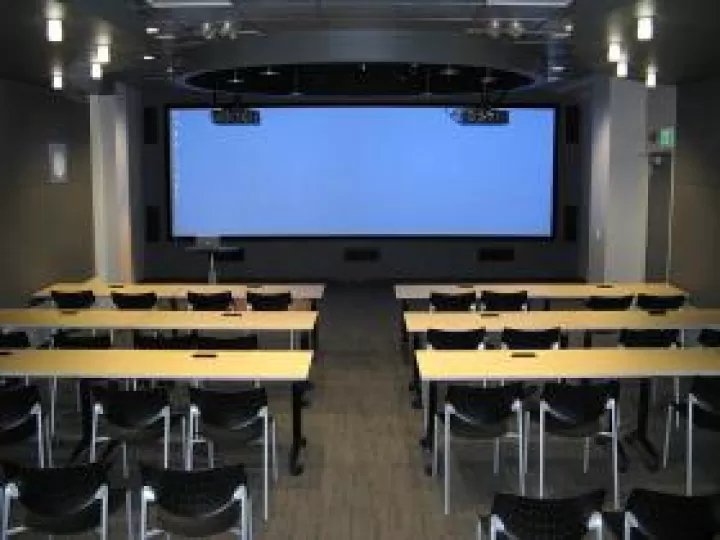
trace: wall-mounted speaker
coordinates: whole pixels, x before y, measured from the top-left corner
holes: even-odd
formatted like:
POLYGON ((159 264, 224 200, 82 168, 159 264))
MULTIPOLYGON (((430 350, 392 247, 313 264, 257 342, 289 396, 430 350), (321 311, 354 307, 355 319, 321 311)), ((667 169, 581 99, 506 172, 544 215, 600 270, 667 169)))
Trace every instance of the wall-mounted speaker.
POLYGON ((343 260, 347 262, 377 262, 380 258, 380 254, 378 250, 374 248, 346 248, 343 252, 343 260))
POLYGON ((143 113, 143 144, 158 144, 158 109, 155 107, 145 107, 143 113))
POLYGON ((580 125, 581 121, 580 114, 580 107, 576 105, 570 105, 565 108, 565 140, 567 144, 579 144, 580 140, 580 133, 581 129, 580 125))
POLYGON ((481 248, 477 250, 477 262, 511 262, 515 260, 515 251, 513 248, 495 247, 489 248, 481 248))
POLYGON ((576 242, 578 239, 578 205, 566 205, 563 209, 562 238, 565 242, 576 242))
POLYGON ((145 239, 147 243, 155 243, 160 241, 161 233, 161 229, 160 210, 158 206, 154 205, 150 205, 145 207, 145 239))

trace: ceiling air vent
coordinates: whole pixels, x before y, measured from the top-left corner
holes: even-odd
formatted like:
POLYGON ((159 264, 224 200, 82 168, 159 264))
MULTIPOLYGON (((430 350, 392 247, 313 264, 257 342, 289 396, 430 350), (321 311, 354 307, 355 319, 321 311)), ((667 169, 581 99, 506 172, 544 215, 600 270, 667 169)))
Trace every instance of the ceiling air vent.
POLYGON ((562 8, 567 8, 574 0, 487 0, 486 4, 490 7, 533 7, 562 8))

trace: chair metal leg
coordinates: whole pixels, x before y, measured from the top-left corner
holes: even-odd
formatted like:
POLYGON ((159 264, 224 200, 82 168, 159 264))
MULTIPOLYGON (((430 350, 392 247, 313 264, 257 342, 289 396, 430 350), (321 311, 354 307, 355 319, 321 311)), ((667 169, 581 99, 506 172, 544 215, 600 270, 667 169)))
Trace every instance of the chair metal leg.
POLYGON ((98 418, 98 414, 94 406, 93 407, 91 426, 91 431, 90 454, 90 462, 93 463, 96 461, 96 450, 97 438, 98 418))
POLYGON ((273 477, 273 481, 276 482, 278 481, 279 471, 277 456, 276 431, 276 423, 275 418, 272 418, 271 427, 271 437, 272 455, 273 477))
POLYGON ((107 540, 108 536, 108 516, 109 512, 108 505, 108 499, 109 495, 106 486, 101 502, 101 527, 100 534, 101 540, 107 540))
POLYGON ((523 430, 524 436, 524 447, 523 451, 524 469, 526 475, 528 471, 529 455, 529 443, 531 431, 531 426, 530 413, 525 411, 524 418, 524 426, 523 430))
POLYGON ((545 411, 544 404, 541 402, 539 417, 539 451, 539 497, 544 498, 544 461, 545 431, 544 427, 545 419, 545 411))
POLYGON ((42 413, 38 413, 36 417, 37 427, 37 432, 36 436, 37 440, 37 455, 38 463, 40 468, 45 468, 45 450, 44 439, 43 418, 42 413))
POLYGON ((9 526, 10 504, 11 498, 10 498, 6 488, 3 489, 2 506, 2 523, 0 527, 0 532, 2 540, 6 540, 8 537, 9 526))
POLYGON ((267 409, 263 418, 263 513, 264 521, 268 521, 269 505, 269 428, 269 421, 267 409))
POLYGON ((433 443, 432 466, 432 476, 435 477, 438 475, 439 459, 439 451, 438 447, 439 433, 439 415, 436 415, 434 424, 433 435, 433 443))
POLYGON ((57 389, 58 381, 57 377, 53 377, 49 384, 50 398, 50 419, 51 435, 54 435, 56 426, 56 411, 57 389))
POLYGON ((126 531, 129 539, 133 537, 132 512, 132 491, 128 488, 125 493, 126 503, 126 531))
POLYGON ((147 520, 147 501, 146 496, 143 489, 141 489, 140 521, 139 528, 139 540, 146 540, 147 520))
POLYGON ((493 473, 498 476, 499 472, 500 450, 500 437, 494 439, 494 445, 493 468, 493 473))
POLYGON ((673 388, 674 396, 673 401, 676 406, 675 413, 675 427, 678 428, 680 427, 680 415, 678 406, 680 402, 680 377, 673 377, 673 388))
POLYGON ((480 517, 478 517, 476 528, 476 540, 482 540, 483 536, 482 535, 482 521, 480 517))
POLYGON ((693 410, 693 396, 691 395, 688 401, 687 433, 686 444, 686 495, 691 496, 693 491, 693 410))
MULTIPOLYGON (((618 458, 618 446, 619 442, 618 417, 617 411, 615 407, 615 403, 613 403, 611 410, 612 438, 612 455, 613 477, 613 502, 615 511, 619 510, 619 481, 618 458)), ((602 520, 600 523, 600 534, 602 531, 602 520)))
POLYGON ((670 435, 672 420, 672 406, 667 406, 666 416, 663 451, 662 460, 662 465, 663 469, 667 469, 669 460, 670 444, 670 435))
POLYGON ((208 466, 211 468, 215 468, 215 447, 214 442, 208 439, 207 442, 208 462, 208 466))
POLYGON ((586 475, 589 469, 590 453, 590 437, 584 437, 583 460, 583 473, 586 475))
POLYGON ((518 464, 519 486, 519 492, 523 497, 525 494, 525 472, 524 467, 525 463, 524 450, 524 441, 523 418, 522 410, 520 409, 517 414, 518 444, 518 464))
POLYGON ((444 435, 444 468, 443 472, 444 482, 444 510, 446 515, 448 515, 450 510, 450 479, 451 475, 450 458, 451 435, 450 432, 450 413, 446 408, 445 412, 444 435))
POLYGON ((167 410, 164 420, 163 446, 163 464, 164 468, 168 469, 169 459, 169 450, 170 428, 170 412, 171 411, 167 410))

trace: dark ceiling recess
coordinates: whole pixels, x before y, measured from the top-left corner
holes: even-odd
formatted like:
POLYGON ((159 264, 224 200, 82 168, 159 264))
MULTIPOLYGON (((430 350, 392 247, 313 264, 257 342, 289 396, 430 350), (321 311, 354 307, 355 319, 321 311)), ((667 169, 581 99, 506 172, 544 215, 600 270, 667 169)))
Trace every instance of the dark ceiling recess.
POLYGON ((514 72, 475 66, 398 63, 324 63, 317 64, 258 66, 204 72, 187 78, 184 83, 193 88, 222 93, 286 96, 298 95, 311 96, 362 96, 366 95, 383 96, 400 96, 489 94, 497 95, 532 84, 532 78, 514 72))

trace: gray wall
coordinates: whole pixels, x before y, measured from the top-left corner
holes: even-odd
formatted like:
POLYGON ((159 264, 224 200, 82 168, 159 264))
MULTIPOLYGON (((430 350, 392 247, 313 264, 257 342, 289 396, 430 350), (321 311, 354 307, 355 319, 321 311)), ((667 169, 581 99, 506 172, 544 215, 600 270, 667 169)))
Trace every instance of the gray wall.
MULTIPOLYGON (((561 121, 559 138, 557 220, 557 238, 552 241, 519 241, 493 242, 474 240, 295 240, 251 241, 238 243, 245 248, 245 261, 220 264, 220 279, 327 280, 405 279, 409 280, 478 279, 503 279, 512 280, 535 279, 573 279, 583 275, 579 262, 577 242, 563 241, 563 207, 567 204, 578 204, 581 192, 579 179, 580 161, 579 144, 565 145, 564 125, 561 121), (512 247, 515 251, 515 260, 511 262, 477 262, 477 249, 482 248, 512 247), (347 262, 343 260, 344 248, 378 248, 381 258, 376 262, 347 262)), ((145 204, 159 207, 163 241, 145 245, 145 277, 151 279, 202 279, 207 275, 206 257, 197 253, 188 253, 181 247, 167 240, 167 221, 164 116, 164 100, 155 96, 145 95, 145 107, 157 107, 160 131, 157 144, 144 144, 143 149, 143 179, 145 204)))
POLYGON ((92 276, 94 267, 93 254, 91 182, 89 143, 89 123, 87 105, 69 100, 61 95, 42 88, 11 82, 0 81, 0 227, 0 307, 22 305, 33 290, 59 280, 81 280, 92 276), (48 184, 48 142, 66 143, 68 147, 68 184, 48 184))
POLYGON ((678 126, 675 170, 674 205, 672 225, 671 279, 680 286, 689 290, 698 304, 705 306, 720 306, 720 136, 717 127, 720 123, 720 79, 683 85, 678 88, 678 126))

